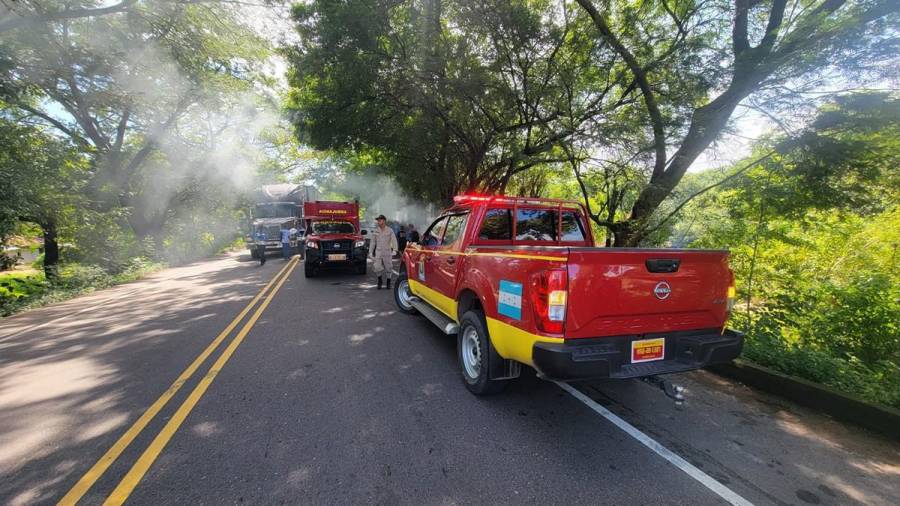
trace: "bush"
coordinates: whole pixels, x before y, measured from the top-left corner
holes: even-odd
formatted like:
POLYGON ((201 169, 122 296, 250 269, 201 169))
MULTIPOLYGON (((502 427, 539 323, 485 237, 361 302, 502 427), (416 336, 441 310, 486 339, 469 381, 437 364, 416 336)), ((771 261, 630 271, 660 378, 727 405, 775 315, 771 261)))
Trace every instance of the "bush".
POLYGON ((752 308, 752 322, 748 322, 746 312, 740 311, 734 314, 731 322, 736 328, 749 329, 744 357, 767 367, 827 385, 870 401, 900 408, 900 296, 900 288, 889 276, 879 273, 855 273, 842 283, 829 281, 787 288, 770 288, 765 299, 752 308))
POLYGON ((58 279, 52 284, 46 280, 43 273, 10 273, 0 274, 0 315, 7 316, 16 312, 64 300, 99 289, 134 280, 163 267, 163 264, 153 262, 143 257, 131 258, 122 264, 122 271, 118 273, 110 273, 97 265, 70 263, 64 264, 60 267, 58 279))

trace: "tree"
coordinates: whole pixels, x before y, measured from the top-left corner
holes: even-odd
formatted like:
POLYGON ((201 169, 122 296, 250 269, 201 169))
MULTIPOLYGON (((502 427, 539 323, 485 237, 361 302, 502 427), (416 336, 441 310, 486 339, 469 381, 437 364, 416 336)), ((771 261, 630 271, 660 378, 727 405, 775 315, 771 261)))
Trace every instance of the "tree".
POLYGON ((102 15, 75 16, 73 12, 96 13, 101 3, 81 2, 73 9, 59 8, 60 4, 32 5, 31 13, 41 20, 4 32, 0 81, 4 98, 11 107, 3 111, 4 117, 49 126, 91 158, 92 171, 85 189, 94 210, 129 209, 128 222, 138 238, 152 237, 159 246, 164 226, 180 203, 189 201, 210 171, 206 159, 219 160, 220 142, 228 131, 241 132, 254 118, 244 110, 258 106, 245 97, 261 79, 250 66, 268 54, 266 44, 237 20, 237 14, 215 4, 160 1, 124 2, 102 15))
MULTIPOLYGON (((744 303, 732 314, 731 324, 747 333, 744 355, 750 360, 891 405, 900 405, 900 353, 900 328, 897 324, 900 299, 897 247, 900 242, 900 177, 896 168, 900 160, 900 97, 881 92, 845 95, 822 107, 816 117, 802 131, 769 139, 755 146, 755 151, 775 153, 758 163, 740 162, 723 174, 716 169, 688 175, 677 191, 700 195, 677 212, 671 242, 692 247, 728 248, 738 291, 744 303)), ((665 203, 661 211, 672 212, 665 203)))
POLYGON ((44 268, 47 279, 56 279, 59 258, 58 234, 61 224, 71 217, 78 198, 78 188, 84 181, 87 174, 85 162, 72 146, 34 126, 22 125, 0 118, 0 237, 6 237, 20 220, 40 225, 43 232, 44 246, 44 268))
POLYGON ((596 114, 601 101, 584 89, 593 73, 587 54, 593 41, 583 35, 584 21, 576 18, 568 5, 545 1, 502 1, 472 2, 438 0, 409 1, 359 0, 342 3, 319 1, 295 7, 294 15, 302 41, 291 53, 291 108, 300 138, 314 147, 359 155, 379 165, 414 196, 445 203, 456 193, 473 190, 503 193, 515 177, 531 168, 564 163, 568 158, 561 147, 596 114))
POLYGON ((613 52, 623 61, 622 70, 640 94, 640 108, 632 117, 641 119, 650 138, 647 176, 624 219, 593 218, 613 232, 616 245, 637 245, 651 227, 655 212, 683 178, 688 168, 725 130, 735 109, 750 97, 750 106, 780 113, 802 100, 802 92, 833 80, 834 71, 843 82, 877 79, 894 59, 898 49, 895 27, 900 4, 889 0, 854 1, 842 0, 772 0, 755 2, 738 0, 734 3, 674 0, 640 3, 609 3, 600 8, 590 0, 576 0, 591 20, 604 50, 613 52), (685 78, 672 79, 671 68, 690 68, 685 78))

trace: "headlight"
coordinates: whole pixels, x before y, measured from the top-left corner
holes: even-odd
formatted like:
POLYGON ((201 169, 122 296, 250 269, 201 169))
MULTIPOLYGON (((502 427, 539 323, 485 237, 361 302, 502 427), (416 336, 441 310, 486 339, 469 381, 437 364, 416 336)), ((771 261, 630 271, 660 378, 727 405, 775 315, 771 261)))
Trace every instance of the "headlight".
POLYGON ((318 243, 314 241, 308 241, 306 244, 307 248, 318 248, 318 243))
POLYGON ((365 245, 365 240, 357 240, 354 245, 358 248, 360 247, 364 247, 365 245))

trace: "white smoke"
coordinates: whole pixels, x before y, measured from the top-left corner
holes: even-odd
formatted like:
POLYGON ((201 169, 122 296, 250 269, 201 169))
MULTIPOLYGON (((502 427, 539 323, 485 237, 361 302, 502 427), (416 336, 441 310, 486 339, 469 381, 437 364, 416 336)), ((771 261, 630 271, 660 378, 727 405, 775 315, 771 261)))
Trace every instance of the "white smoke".
POLYGON ((420 202, 407 196, 392 179, 383 175, 369 175, 349 174, 335 186, 334 191, 351 198, 357 198, 365 210, 365 214, 362 218, 363 223, 371 225, 378 214, 383 214, 390 221, 405 225, 414 224, 421 233, 440 211, 435 206, 420 202))

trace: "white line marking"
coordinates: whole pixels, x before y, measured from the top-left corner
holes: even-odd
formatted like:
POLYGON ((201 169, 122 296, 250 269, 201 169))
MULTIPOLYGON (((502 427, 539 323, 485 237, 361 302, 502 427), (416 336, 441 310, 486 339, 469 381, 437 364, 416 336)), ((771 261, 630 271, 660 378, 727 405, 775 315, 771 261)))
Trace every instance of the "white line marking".
POLYGON ((731 504, 737 506, 753 506, 752 503, 740 496, 662 445, 590 398, 567 383, 551 380, 555 384, 608 420, 647 447, 718 495, 731 504))

